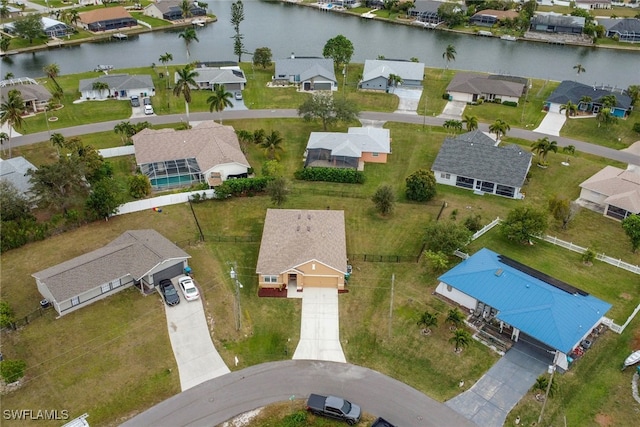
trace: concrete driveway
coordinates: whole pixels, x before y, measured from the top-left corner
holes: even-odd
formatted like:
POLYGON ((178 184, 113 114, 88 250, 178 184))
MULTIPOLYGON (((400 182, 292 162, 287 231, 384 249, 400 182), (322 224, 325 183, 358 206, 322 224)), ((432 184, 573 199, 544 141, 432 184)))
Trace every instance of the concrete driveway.
POLYGON ((448 101, 444 108, 442 113, 438 117, 442 118, 458 120, 462 119, 463 113, 466 106, 466 102, 460 101, 448 101))
POLYGON ((302 308, 300 340, 293 356, 293 360, 319 360, 341 362, 345 363, 346 361, 339 339, 339 318, 338 295, 338 289, 305 287, 302 293, 302 308))
POLYGON ((404 88, 400 87, 398 88, 391 88, 390 92, 398 96, 399 100, 398 109, 394 112, 398 113, 413 114, 417 114, 417 111, 422 93, 422 89, 414 88, 404 88))
POLYGON ((507 416, 512 409, 534 384, 538 376, 544 373, 551 362, 549 355, 524 342, 518 342, 484 375, 468 390, 446 402, 446 405, 478 425, 485 427, 502 427, 507 416))
POLYGON ((169 307, 164 303, 170 340, 178 367, 182 392, 197 385, 230 372, 214 346, 210 335, 203 308, 203 303, 201 299, 189 302, 181 295, 181 302, 177 306, 169 307))
POLYGON ((540 125, 532 131, 549 135, 558 136, 566 120, 566 116, 563 114, 552 112, 547 112, 540 125))

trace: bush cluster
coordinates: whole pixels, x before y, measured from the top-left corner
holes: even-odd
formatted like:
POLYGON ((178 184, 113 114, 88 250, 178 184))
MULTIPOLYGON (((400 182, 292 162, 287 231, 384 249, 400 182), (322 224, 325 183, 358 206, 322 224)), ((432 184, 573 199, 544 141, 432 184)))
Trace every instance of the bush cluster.
POLYGON ((294 177, 299 180, 332 182, 343 183, 352 183, 361 184, 365 182, 365 177, 363 173, 354 169, 324 168, 305 168, 295 172, 294 177))
POLYGON ((252 196, 258 193, 264 192, 268 183, 271 178, 240 178, 238 179, 231 179, 227 180, 220 186, 216 188, 216 197, 224 199, 230 196, 252 196))
POLYGON ((517 102, 511 101, 505 101, 501 103, 503 104, 502 105, 514 107, 517 107, 517 102))

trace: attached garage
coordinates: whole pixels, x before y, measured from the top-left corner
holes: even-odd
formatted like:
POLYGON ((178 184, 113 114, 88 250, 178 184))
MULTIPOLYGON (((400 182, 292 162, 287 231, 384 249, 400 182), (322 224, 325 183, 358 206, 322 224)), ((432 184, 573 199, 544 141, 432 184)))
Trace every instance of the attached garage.
POLYGON ((181 259, 179 262, 153 274, 153 283, 157 285, 161 280, 174 278, 184 273, 184 264, 181 259))
POLYGON ((319 91, 320 90, 324 90, 328 91, 332 90, 332 83, 330 82, 315 82, 313 86, 313 90, 319 91))

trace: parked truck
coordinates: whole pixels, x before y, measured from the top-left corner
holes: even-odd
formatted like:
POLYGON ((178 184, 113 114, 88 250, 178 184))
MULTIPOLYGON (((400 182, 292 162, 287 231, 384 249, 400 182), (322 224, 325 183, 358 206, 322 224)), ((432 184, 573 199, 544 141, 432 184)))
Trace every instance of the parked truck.
POLYGON ((307 404, 307 410, 313 414, 337 419, 346 421, 350 425, 354 425, 360 421, 361 413, 361 408, 357 405, 350 402, 342 398, 333 396, 324 396, 315 394, 311 394, 308 399, 307 404))

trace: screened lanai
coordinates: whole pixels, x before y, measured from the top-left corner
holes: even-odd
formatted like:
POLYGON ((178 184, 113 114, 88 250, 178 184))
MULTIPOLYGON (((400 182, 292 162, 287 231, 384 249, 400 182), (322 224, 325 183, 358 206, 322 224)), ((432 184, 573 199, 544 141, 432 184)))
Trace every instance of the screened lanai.
POLYGON ((152 187, 156 190, 187 186, 193 183, 200 183, 204 181, 204 178, 200 168, 195 158, 185 158, 187 159, 169 160, 158 162, 148 163, 140 165, 141 172, 148 177, 151 183, 152 187))

